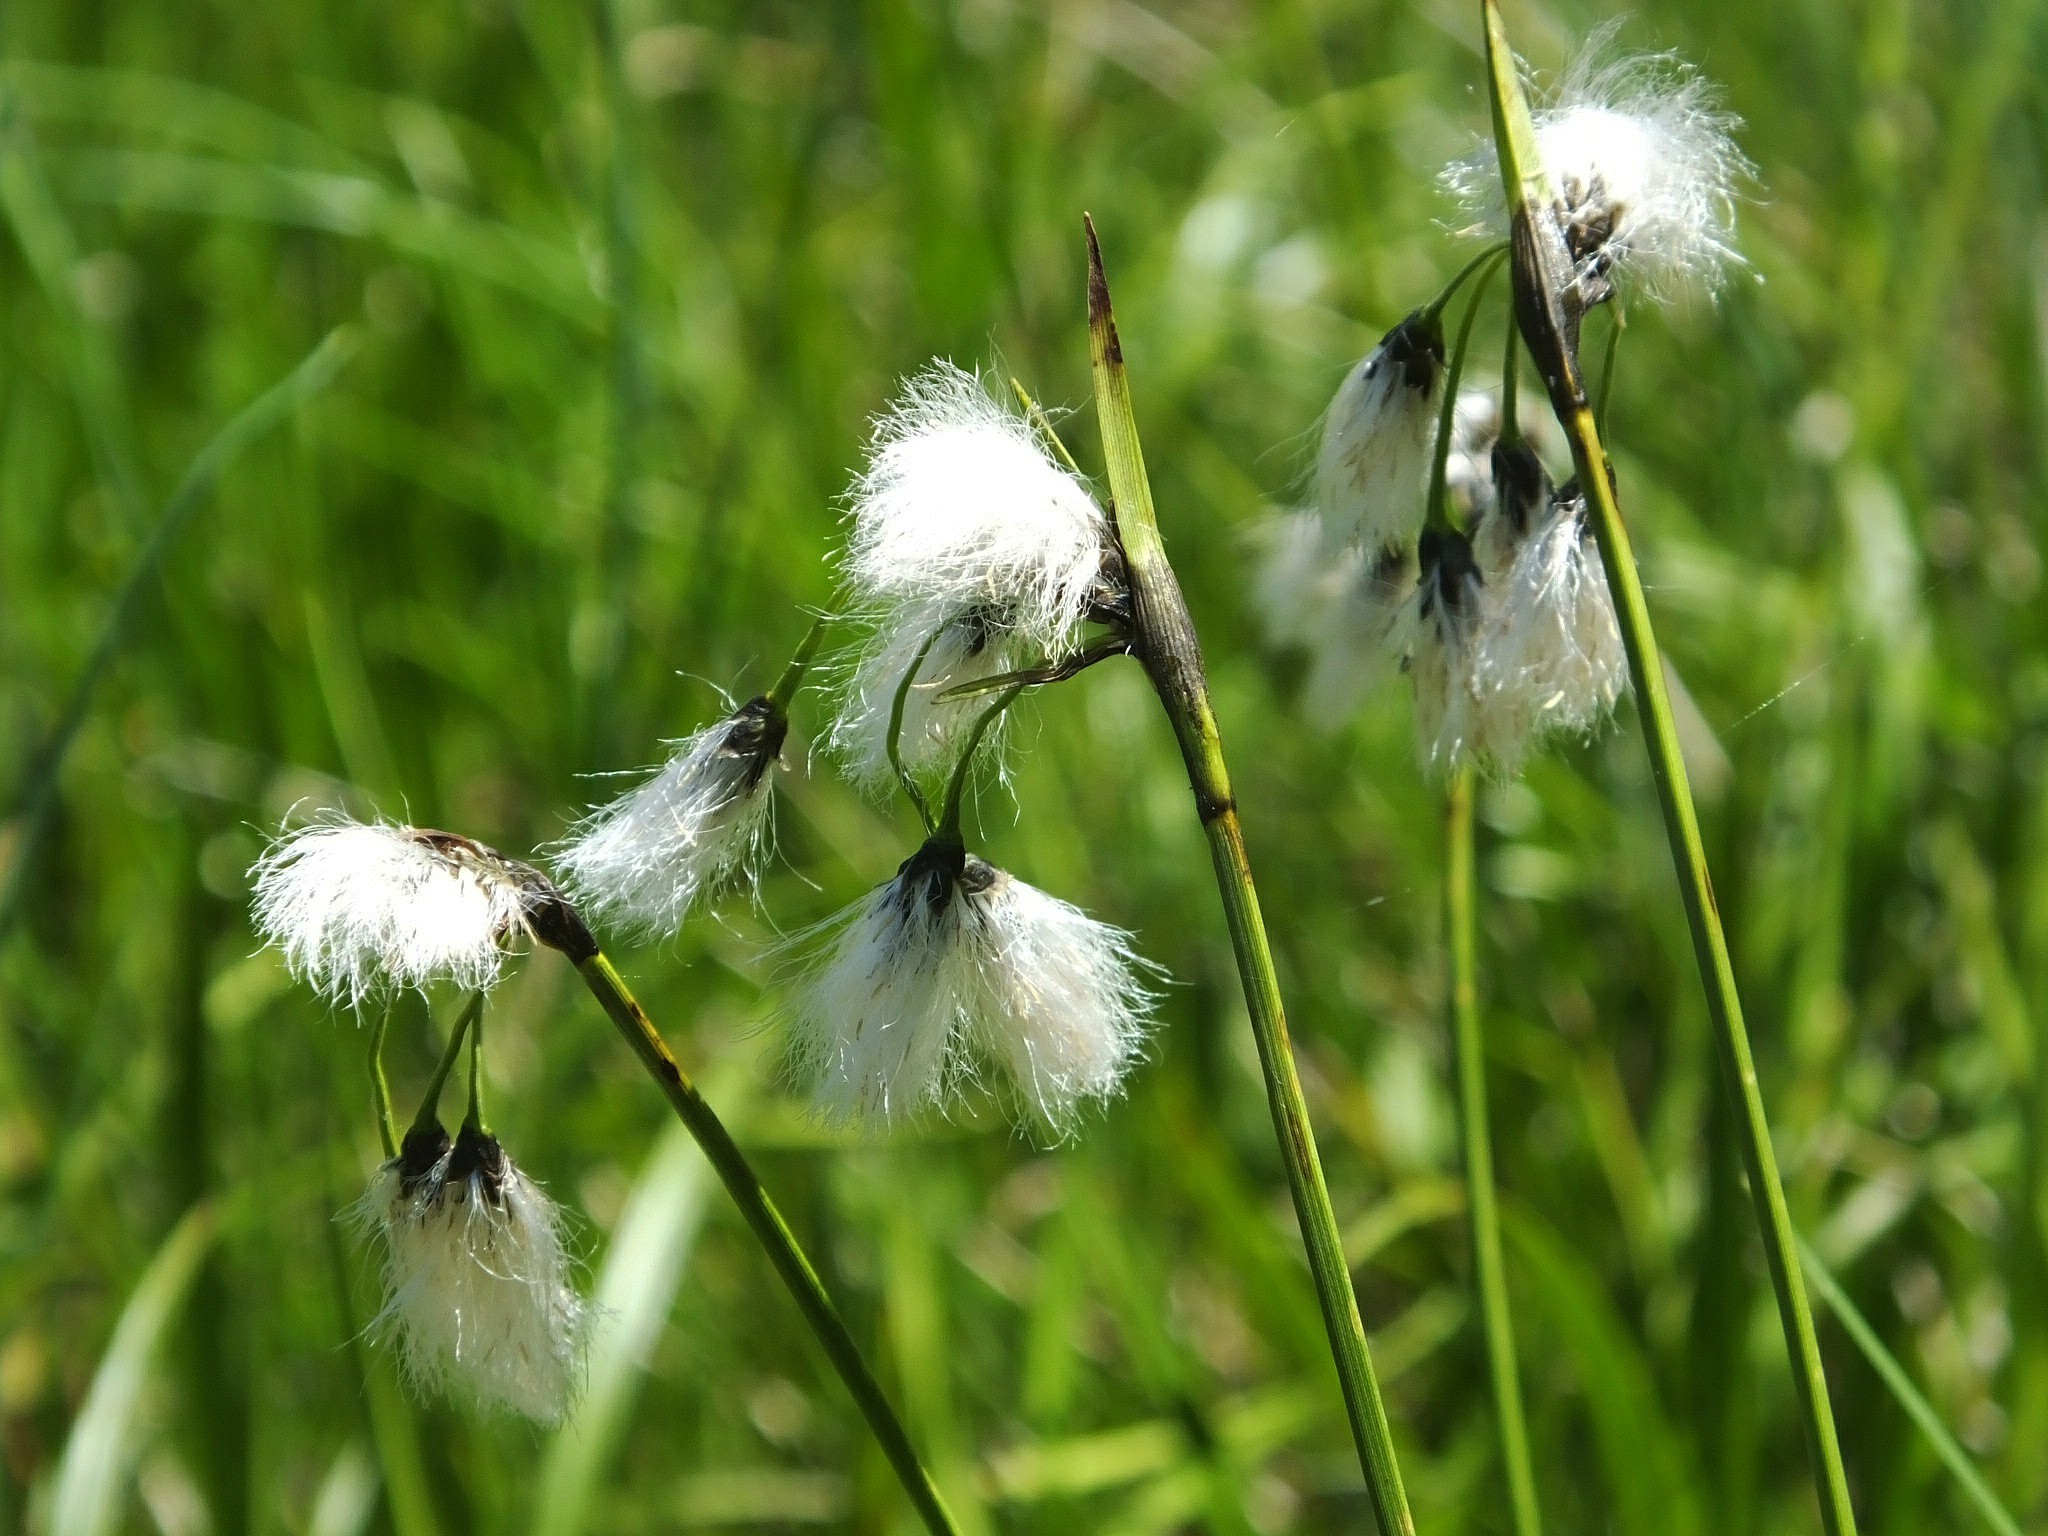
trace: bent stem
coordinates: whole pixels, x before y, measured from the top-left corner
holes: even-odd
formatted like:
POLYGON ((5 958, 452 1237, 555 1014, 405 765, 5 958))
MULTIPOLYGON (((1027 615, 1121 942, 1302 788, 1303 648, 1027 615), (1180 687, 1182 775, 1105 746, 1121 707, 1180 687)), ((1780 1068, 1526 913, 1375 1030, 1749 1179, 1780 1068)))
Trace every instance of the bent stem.
POLYGON ((564 950, 589 988, 705 1154, 770 1259, 859 1408, 926 1527, 935 1536, 959 1536, 958 1529, 933 1480, 920 1461, 906 1431, 833 1304, 816 1271, 730 1133, 681 1067, 610 961, 577 919, 567 942, 547 941, 564 950))
POLYGON ((373 1106, 384 1156, 388 1160, 398 1155, 392 1100, 384 1063, 384 1050, 393 1004, 387 1000, 371 1030, 367 1064, 371 1087, 373 1106))
POLYGON ((1482 0, 1496 140, 1513 230, 1515 305, 1518 324, 1568 441, 1589 511, 1624 640, 1651 768, 1727 1085, 1736 1099, 1746 1169, 1800 1403, 1823 1522, 1829 1536, 1853 1536, 1856 1526, 1814 1326, 1737 989, 1664 681, 1661 657, 1615 492, 1611 470, 1579 370, 1575 339, 1580 318, 1569 255, 1559 230, 1547 178, 1534 146, 1533 127, 1494 0, 1482 0))
POLYGON ((1095 394, 1110 489, 1131 592, 1135 652, 1147 671, 1181 747, 1197 810, 1209 847, 1268 1093, 1269 1104, 1355 1441, 1380 1528, 1388 1536, 1411 1536, 1414 1530, 1387 1421, 1292 1053, 1277 978, 1232 794, 1196 632, 1158 530, 1095 230, 1089 220, 1089 323, 1095 394))
POLYGON ((1521 1393, 1501 1241, 1486 1096, 1483 1029, 1478 999, 1472 769, 1467 765, 1454 772, 1447 795, 1446 927, 1455 1064, 1473 1266, 1516 1536, 1540 1536, 1541 1525, 1521 1393))

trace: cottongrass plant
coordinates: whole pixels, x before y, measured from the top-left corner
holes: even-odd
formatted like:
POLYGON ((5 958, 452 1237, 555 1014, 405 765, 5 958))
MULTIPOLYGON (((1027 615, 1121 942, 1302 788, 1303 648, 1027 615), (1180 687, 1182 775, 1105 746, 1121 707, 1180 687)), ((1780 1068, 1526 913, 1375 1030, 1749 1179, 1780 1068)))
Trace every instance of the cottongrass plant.
MULTIPOLYGON (((389 1008, 372 1029, 369 1067, 375 1116, 385 1156, 353 1214, 381 1240, 386 1297, 373 1330, 393 1344, 413 1387, 552 1425, 566 1416, 581 1385, 593 1311, 577 1289, 561 1211, 482 1123, 480 1015, 509 950, 531 943, 555 949, 570 961, 705 1152, 862 1412, 922 1521, 933 1536, 960 1536, 951 1514, 809 1261, 739 1147, 654 1028, 569 898, 541 869, 449 832, 331 818, 286 834, 257 862, 254 923, 295 972, 333 1002, 358 1008, 376 993, 455 982, 475 994, 450 1036, 418 1114, 401 1141, 395 1133, 382 1055, 389 1008), (452 1140, 435 1109, 466 1034, 470 1049, 470 1110, 452 1140)), ((752 798, 780 754, 787 702, 799 686, 823 630, 817 625, 773 693, 740 709, 705 737, 727 750, 679 754, 684 764, 653 796, 643 787, 595 825, 618 846, 638 837, 652 846, 633 857, 585 857, 584 879, 616 882, 609 905, 627 914, 676 919, 708 882, 705 843, 743 839, 746 816, 701 818, 695 836, 677 835, 663 819, 677 802, 728 809, 736 786, 752 798)))

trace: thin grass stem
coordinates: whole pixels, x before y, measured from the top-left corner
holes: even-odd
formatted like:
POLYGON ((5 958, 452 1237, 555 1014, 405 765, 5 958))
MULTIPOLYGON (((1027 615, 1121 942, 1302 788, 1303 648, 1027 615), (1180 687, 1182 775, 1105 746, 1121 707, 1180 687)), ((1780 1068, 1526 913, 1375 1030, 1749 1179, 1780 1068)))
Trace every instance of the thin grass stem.
POLYGON ((1496 141, 1513 232, 1516 319, 1571 449, 1620 623, 1652 773, 1727 1085, 1736 1102, 1743 1156, 1790 1360, 1824 1526, 1830 1536, 1853 1536, 1856 1526, 1818 1344, 1728 948, 1711 885, 1696 813, 1664 680, 1662 661, 1600 433, 1581 378, 1575 340, 1579 317, 1570 259, 1557 223, 1529 112, 1495 0, 1481 0, 1496 141))
POLYGON ((408 1135, 427 1131, 438 1125, 438 1105, 444 1086, 458 1059, 465 1038, 470 1028, 479 1021, 485 1004, 485 994, 480 991, 475 994, 459 1016, 423 1095, 420 1106, 411 1124, 408 1135))
POLYGON ((1541 1519, 1527 1434, 1502 1247, 1487 1102, 1483 1024, 1478 997, 1473 771, 1468 764, 1455 771, 1448 785, 1445 888, 1451 1012, 1468 1219, 1475 1283, 1482 1321, 1515 1536, 1541 1536, 1541 1519))
POLYGON ((1383 1400, 1374 1370, 1291 1048, 1275 967, 1231 788, 1196 632, 1159 533, 1095 229, 1089 220, 1089 328, 1097 410, 1115 519, 1131 590, 1135 653, 1147 671, 1182 750, 1199 819, 1204 829, 1268 1093, 1269 1105, 1356 1447, 1382 1533, 1411 1536, 1414 1530, 1383 1400))
POLYGON ((931 1536, 959 1536, 958 1527, 889 1400, 866 1363, 807 1256, 733 1137, 681 1067, 610 961, 580 925, 581 943, 572 939, 566 949, 588 987, 703 1150, 851 1394, 931 1536))
POLYGON ((831 621, 825 614, 819 614, 815 618, 799 647, 774 686, 766 695, 768 702, 778 713, 786 715, 822 643, 831 621))
POLYGON ((904 763, 901 750, 902 729, 909 695, 932 649, 944 631, 943 626, 926 638, 896 689, 892 701, 886 749, 888 760, 902 788, 918 813, 928 834, 933 828, 934 822, 927 799, 904 763))
POLYGON ((384 1155, 387 1160, 396 1156, 399 1150, 395 1133, 395 1121, 389 1084, 384 1063, 384 1051, 393 1004, 387 1000, 371 1030, 367 1064, 371 1087, 373 1105, 384 1155))
POLYGON ((2001 1536, 2024 1536, 2021 1527, 1988 1484, 1972 1458, 1956 1440, 1938 1414, 1803 1236, 1798 1242, 1806 1271, 1815 1289, 1986 1521, 2001 1536))
POLYGON ((1445 503, 1449 448, 1454 434, 1456 402, 1462 382, 1473 327, 1487 287, 1500 261, 1506 254, 1504 249, 1493 252, 1468 301, 1442 384, 1438 424, 1425 507, 1426 521, 1435 526, 1448 526, 1449 521, 1445 503))

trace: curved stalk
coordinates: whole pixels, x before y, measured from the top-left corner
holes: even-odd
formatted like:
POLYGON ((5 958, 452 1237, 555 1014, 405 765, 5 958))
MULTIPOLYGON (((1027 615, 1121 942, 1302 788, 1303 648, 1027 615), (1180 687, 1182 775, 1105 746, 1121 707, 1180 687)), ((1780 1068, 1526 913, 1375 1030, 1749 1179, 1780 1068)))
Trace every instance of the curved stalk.
POLYGON ((1110 490, 1132 596, 1133 646, 1175 731, 1211 857, 1266 1084, 1272 1115, 1354 1438, 1381 1531, 1388 1536, 1411 1536, 1414 1530, 1385 1413, 1291 1049, 1275 970, 1232 793, 1197 636, 1159 534, 1095 232, 1090 220, 1088 310, 1095 393, 1110 490))
POLYGON ((1533 127, 1494 0, 1482 0, 1495 134, 1513 232, 1515 306, 1519 327, 1572 451, 1624 639, 1651 769, 1727 1085, 1736 1102, 1744 1159, 1806 1433, 1823 1523, 1830 1536, 1853 1536, 1856 1526, 1815 1330, 1730 957, 1710 880, 1697 819, 1664 681, 1662 662, 1600 434, 1579 370, 1576 337, 1581 316, 1572 270, 1540 158, 1535 152, 1533 127))
POLYGON ((799 647, 777 682, 765 697, 777 711, 786 715, 832 622, 826 615, 818 614, 799 647))
POLYGON ((1448 455, 1455 427, 1456 400, 1461 386, 1472 332, 1482 300, 1498 263, 1507 253, 1498 249, 1483 259, 1488 262, 1467 304, 1441 388, 1442 395, 1425 510, 1426 521, 1437 526, 1448 526, 1449 520, 1445 503, 1448 455))
POLYGON ((1482 1019, 1478 1000, 1474 832, 1473 825, 1474 774, 1468 764, 1455 771, 1448 786, 1445 891, 1450 1003, 1472 1260, 1516 1536, 1541 1536, 1541 1523, 1524 1414, 1501 1241, 1487 1106, 1482 1019))
POLYGON ((962 801, 974 758, 986 733, 1031 682, 1020 680, 1010 684, 998 699, 975 720, 948 783, 940 818, 932 833, 936 836, 959 844, 962 801))
POLYGON ((373 1105, 384 1156, 387 1160, 398 1155, 393 1108, 383 1056, 393 1004, 387 1001, 371 1031, 367 1065, 370 1079, 373 1105))
POLYGON ((760 1243, 855 1402, 927 1529, 935 1536, 960 1536, 959 1530, 902 1424, 839 1314, 816 1271, 739 1146, 687 1074, 574 909, 557 896, 531 914, 537 937, 570 959, 587 986, 697 1142, 760 1243))
POLYGON ((933 821, 927 799, 904 763, 901 752, 901 735, 909 694, 930 652, 944 631, 943 624, 924 641, 893 695, 887 742, 887 757, 901 785, 917 812, 928 833, 932 830, 933 821))
POLYGON ((479 1022, 485 1003, 485 994, 480 991, 473 995, 456 1022, 430 1080, 408 1134, 428 1131, 439 1124, 438 1105, 443 1088, 457 1061, 465 1038, 471 1027, 479 1022))

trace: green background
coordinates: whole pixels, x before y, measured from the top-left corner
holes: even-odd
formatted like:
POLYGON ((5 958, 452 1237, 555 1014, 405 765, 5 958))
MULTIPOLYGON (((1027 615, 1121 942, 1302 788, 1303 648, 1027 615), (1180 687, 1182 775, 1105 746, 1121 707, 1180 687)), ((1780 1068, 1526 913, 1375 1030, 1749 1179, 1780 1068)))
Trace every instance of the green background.
MULTIPOLYGON (((582 1418, 558 1436, 407 1399, 362 1330, 378 1302, 363 1246, 337 1221, 376 1161, 357 1030, 254 951, 245 870, 294 804, 381 810, 532 853, 676 737, 770 680, 833 585, 827 559, 870 414, 928 356, 1011 370, 1055 406, 1091 469, 1080 212, 1100 225, 1164 530, 1201 628, 1323 1147, 1423 1532, 1507 1529, 1460 1211, 1443 1013, 1440 791, 1417 770, 1404 684, 1383 679, 1354 720, 1305 720, 1301 661, 1262 644, 1245 530, 1300 494, 1318 415, 1347 364, 1462 259, 1433 176, 1483 128, 1475 5, 1439 3, 758 5, 14 0, 0 20, 0 868, 13 872, 0 947, 0 1530, 632 1532, 735 1524, 905 1531, 902 1499, 760 1254, 568 969, 547 955, 518 964, 492 1010, 493 1116, 516 1158, 579 1215, 576 1243, 613 1314, 582 1418), (154 566, 146 540, 195 454, 338 325, 353 349, 338 375, 244 449, 154 566), (40 746, 106 637, 118 641, 40 820, 19 815, 40 746)), ((2042 14, 2027 0, 1694 0, 1646 7, 1621 42, 1679 50, 1722 84, 1760 174, 1740 227, 1754 269, 1714 307, 1637 308, 1621 351, 1610 434, 1656 620, 1690 698, 1689 748, 1795 1216, 2024 1522, 2048 1510, 2048 702, 2039 555, 2048 323, 2042 14)), ((1128 928, 1172 977, 1148 1060, 1073 1145, 1041 1148, 982 1109, 866 1143, 820 1132, 777 1083, 773 944, 885 877, 914 844, 907 811, 867 806, 809 757, 823 701, 801 701, 765 893, 620 962, 758 1159, 975 1536, 984 1532, 1358 1531, 1370 1523, 1282 1179, 1206 857, 1171 739, 1135 668, 1115 664, 1020 707, 1013 789, 980 796, 983 848, 1015 873, 1128 928)), ((1554 1530, 1667 1536, 1816 1529, 1792 1395, 1631 705, 1617 727, 1483 792, 1481 928, 1498 1158, 1539 1485, 1554 1530)), ((1860 1355, 1821 1318, 1845 1450, 1867 1532, 1962 1530, 1975 1518, 1860 1355)), ((1516 3, 1507 20, 1538 70, 1557 68, 1605 9, 1516 3)), ((416 1002, 399 1011, 391 1062, 405 1112, 436 1037, 416 1002)))

